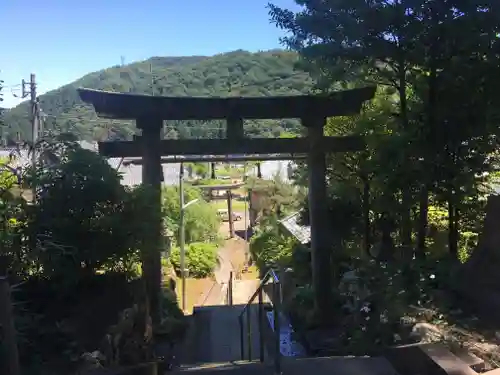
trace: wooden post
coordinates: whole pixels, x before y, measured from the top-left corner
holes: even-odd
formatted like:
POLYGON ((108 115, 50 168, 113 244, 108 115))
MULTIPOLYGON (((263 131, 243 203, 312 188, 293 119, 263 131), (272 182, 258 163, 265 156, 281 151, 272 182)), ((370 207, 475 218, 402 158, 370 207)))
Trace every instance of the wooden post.
POLYGON ((241 117, 235 116, 233 117, 229 117, 227 120, 227 127, 226 136, 228 140, 232 140, 237 141, 245 137, 244 136, 243 120, 241 117))
POLYGON ((6 373, 6 375, 19 375, 20 371, 19 358, 17 342, 17 335, 15 327, 11 297, 11 288, 7 278, 3 276, 0 276, 0 323, 1 329, 0 333, 2 337, 3 345, 1 356, 6 360, 4 361, 0 361, 5 363, 6 369, 0 368, 0 373, 6 373))
POLYGON ((328 227, 328 215, 326 185, 326 167, 325 154, 319 150, 317 146, 323 136, 323 126, 326 119, 314 117, 302 120, 308 128, 308 137, 310 144, 310 149, 308 157, 309 187, 309 212, 311 231, 311 242, 313 285, 315 297, 315 303, 317 311, 321 316, 323 322, 327 322, 331 311, 332 290, 331 259, 331 250, 330 231, 328 227))
POLYGON ((211 179, 215 180, 216 178, 216 163, 212 162, 211 164, 210 162, 211 168, 210 168, 211 170, 211 179))
POLYGON ((232 199, 232 195, 231 190, 227 190, 226 194, 227 196, 228 213, 229 227, 230 238, 234 238, 235 236, 234 222, 233 218, 232 199))
POLYGON ((257 164, 257 178, 261 179, 262 177, 261 168, 261 164, 259 161, 257 164))
POLYGON ((142 129, 143 161, 142 178, 143 184, 148 185, 151 190, 150 205, 152 222, 148 225, 152 226, 148 234, 147 245, 142 254, 143 270, 143 276, 145 281, 147 294, 149 299, 151 316, 154 327, 157 327, 161 321, 161 313, 162 309, 161 302, 161 285, 162 281, 161 262, 161 252, 163 251, 161 205, 161 182, 162 178, 161 155, 160 145, 163 122, 161 119, 153 118, 144 118, 142 119, 137 119, 137 127, 142 129))

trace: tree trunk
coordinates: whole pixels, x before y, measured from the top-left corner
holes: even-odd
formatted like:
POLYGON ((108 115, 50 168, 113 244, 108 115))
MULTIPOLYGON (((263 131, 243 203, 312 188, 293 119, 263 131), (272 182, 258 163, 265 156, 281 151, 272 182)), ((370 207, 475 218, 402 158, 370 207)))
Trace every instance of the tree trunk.
MULTIPOLYGON (((411 193, 409 184, 405 184, 402 190, 402 199, 401 222, 401 242, 403 247, 403 251, 406 252, 410 249, 412 245, 411 236, 412 232, 411 211, 412 202, 411 201, 411 193)), ((399 65, 399 85, 398 89, 400 100, 400 109, 401 129, 403 130, 408 128, 408 107, 406 93, 407 82, 406 78, 405 61, 404 56, 401 55, 399 65)), ((402 156, 406 163, 407 156, 404 150, 402 156)))
POLYGON ((368 179, 365 176, 363 179, 363 193, 362 198, 363 212, 364 230, 363 249, 366 255, 370 256, 371 240, 370 212, 370 187, 368 179))
POLYGON ((429 194, 427 185, 423 184, 420 192, 419 209, 419 217, 417 237, 417 251, 416 256, 421 259, 425 258, 426 242, 428 223, 429 194))
MULTIPOLYGON (((431 41, 429 59, 430 72, 428 82, 428 91, 427 106, 428 118, 427 129, 435 129, 436 125, 437 95, 437 58, 439 42, 437 35, 436 35, 438 24, 437 22, 433 22, 433 28, 434 34, 431 41)), ((423 155, 421 172, 424 183, 421 188, 419 203, 419 219, 417 245, 417 257, 421 258, 425 258, 426 243, 426 239, 428 223, 429 191, 429 187, 427 183, 427 168, 428 162, 426 159, 426 155, 423 155)), ((432 21, 436 21, 436 15, 433 8, 431 6, 432 16, 432 21)))
POLYGON ((455 197, 452 191, 450 194, 448 201, 448 241, 449 251, 454 257, 458 258, 458 242, 459 238, 458 233, 458 211, 455 204, 455 197))
POLYGON ((402 192, 402 201, 401 224, 400 239, 405 252, 411 249, 412 243, 411 237, 412 233, 411 208, 411 194, 407 188, 404 188, 402 192))

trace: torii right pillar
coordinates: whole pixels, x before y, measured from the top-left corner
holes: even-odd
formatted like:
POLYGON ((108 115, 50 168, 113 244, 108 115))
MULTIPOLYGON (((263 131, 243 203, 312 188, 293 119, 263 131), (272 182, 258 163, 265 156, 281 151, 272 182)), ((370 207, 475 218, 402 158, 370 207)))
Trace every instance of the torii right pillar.
POLYGON ((308 132, 309 145, 310 147, 308 157, 309 190, 308 194, 309 204, 309 213, 311 236, 311 250, 313 283, 313 287, 315 298, 315 307, 320 319, 323 323, 327 323, 332 311, 332 305, 333 293, 331 261, 332 241, 329 229, 328 211, 326 187, 326 156, 319 145, 323 142, 325 118, 316 116, 301 120, 307 128, 308 132))

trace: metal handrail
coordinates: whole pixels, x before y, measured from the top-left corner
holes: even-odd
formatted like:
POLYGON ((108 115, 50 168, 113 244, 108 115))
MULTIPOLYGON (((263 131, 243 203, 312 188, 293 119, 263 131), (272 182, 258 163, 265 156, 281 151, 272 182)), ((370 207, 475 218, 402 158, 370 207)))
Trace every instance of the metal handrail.
POLYGON ((232 306, 233 304, 233 281, 234 277, 233 275, 233 271, 230 271, 229 280, 228 278, 227 286, 226 297, 225 295, 227 305, 232 306))
POLYGON ((259 356, 260 362, 264 362, 264 318, 263 295, 263 288, 271 278, 272 282, 273 297, 271 303, 274 313, 274 368, 275 374, 281 374, 280 330, 281 292, 281 283, 275 271, 271 269, 266 272, 262 279, 257 290, 252 296, 244 307, 238 318, 240 330, 240 341, 241 359, 245 360, 244 326, 243 322, 243 318, 246 312, 247 347, 248 360, 252 361, 252 344, 250 306, 258 296, 258 306, 259 344, 259 356))

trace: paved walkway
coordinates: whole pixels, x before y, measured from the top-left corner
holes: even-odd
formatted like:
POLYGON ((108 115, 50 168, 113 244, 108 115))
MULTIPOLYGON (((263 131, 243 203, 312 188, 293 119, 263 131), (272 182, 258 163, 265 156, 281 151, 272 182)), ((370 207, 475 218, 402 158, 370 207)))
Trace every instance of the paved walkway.
MULTIPOLYGON (((227 291, 229 279, 232 271, 234 277, 236 272, 240 270, 245 262, 246 254, 245 255, 247 245, 243 239, 239 238, 235 238, 226 240, 224 245, 218 251, 218 265, 214 272, 215 282, 203 295, 199 300, 197 306, 214 306, 227 304, 227 291)), ((249 282, 234 281, 233 286, 233 304, 246 304, 255 291, 259 281, 253 280, 249 280, 249 282)), ((223 223, 221 227, 221 234, 224 236, 227 224, 223 223)))
POLYGON ((228 282, 231 273, 234 269, 232 262, 231 264, 231 259, 229 254, 225 247, 222 247, 218 253, 218 257, 219 263, 217 268, 214 272, 215 280, 221 285, 228 282))
MULTIPOLYGON (((247 304, 249 300, 253 295, 257 289, 259 285, 260 280, 235 280, 233 283, 233 305, 243 305, 247 304)), ((254 302, 255 303, 259 302, 258 301, 257 297, 254 302)))

